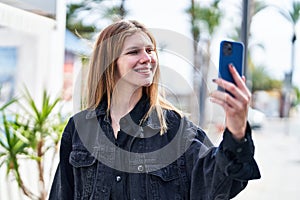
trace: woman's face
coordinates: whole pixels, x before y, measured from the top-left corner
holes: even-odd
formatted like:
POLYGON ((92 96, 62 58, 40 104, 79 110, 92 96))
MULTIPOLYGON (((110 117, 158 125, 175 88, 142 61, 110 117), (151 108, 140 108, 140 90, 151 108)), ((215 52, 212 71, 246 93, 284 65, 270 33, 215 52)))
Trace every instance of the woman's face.
POLYGON ((143 86, 148 86, 152 84, 153 79, 157 66, 157 57, 154 46, 149 37, 143 32, 139 32, 127 37, 124 42, 123 48, 120 56, 117 61, 117 66, 118 72, 116 77, 118 82, 117 84, 122 84, 122 86, 127 86, 136 88, 143 86))

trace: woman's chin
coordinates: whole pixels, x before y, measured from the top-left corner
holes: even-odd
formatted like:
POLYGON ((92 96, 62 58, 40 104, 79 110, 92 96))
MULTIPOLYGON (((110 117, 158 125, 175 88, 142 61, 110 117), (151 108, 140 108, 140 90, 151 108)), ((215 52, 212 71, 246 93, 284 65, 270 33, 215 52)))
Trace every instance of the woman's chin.
POLYGON ((140 86, 147 87, 148 87, 152 85, 152 81, 146 81, 140 86))

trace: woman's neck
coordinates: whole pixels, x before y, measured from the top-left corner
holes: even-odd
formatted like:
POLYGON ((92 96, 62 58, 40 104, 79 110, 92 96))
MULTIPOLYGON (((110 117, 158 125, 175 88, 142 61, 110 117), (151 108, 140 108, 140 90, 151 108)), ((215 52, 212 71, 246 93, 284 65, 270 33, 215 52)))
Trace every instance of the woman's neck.
POLYGON ((139 88, 139 89, 132 91, 118 90, 120 91, 114 91, 112 95, 112 99, 110 108, 111 112, 118 115, 122 117, 124 116, 132 110, 140 99, 142 95, 142 88, 139 88))
POLYGON ((110 114, 112 122, 112 126, 114 131, 115 138, 117 138, 117 134, 120 129, 119 123, 120 119, 130 112, 135 106, 140 99, 142 95, 142 88, 137 88, 139 89, 131 90, 126 89, 128 90, 123 89, 115 90, 114 91, 112 95, 112 99, 110 109, 110 114))

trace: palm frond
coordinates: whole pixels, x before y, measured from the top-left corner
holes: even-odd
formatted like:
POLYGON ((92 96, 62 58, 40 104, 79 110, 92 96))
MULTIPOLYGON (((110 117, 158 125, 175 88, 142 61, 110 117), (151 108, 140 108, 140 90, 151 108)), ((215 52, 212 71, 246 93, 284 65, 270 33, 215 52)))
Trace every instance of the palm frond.
POLYGON ((18 99, 16 98, 14 98, 12 99, 0 107, 0 111, 2 111, 6 109, 7 107, 16 102, 17 102, 18 99))

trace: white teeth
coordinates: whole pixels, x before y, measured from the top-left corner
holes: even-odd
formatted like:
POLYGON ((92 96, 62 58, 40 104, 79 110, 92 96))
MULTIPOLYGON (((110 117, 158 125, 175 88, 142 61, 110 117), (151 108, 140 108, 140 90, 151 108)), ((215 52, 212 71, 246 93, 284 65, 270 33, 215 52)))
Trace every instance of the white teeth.
POLYGON ((145 73, 151 71, 151 68, 147 69, 137 69, 134 71, 141 73, 145 73))

